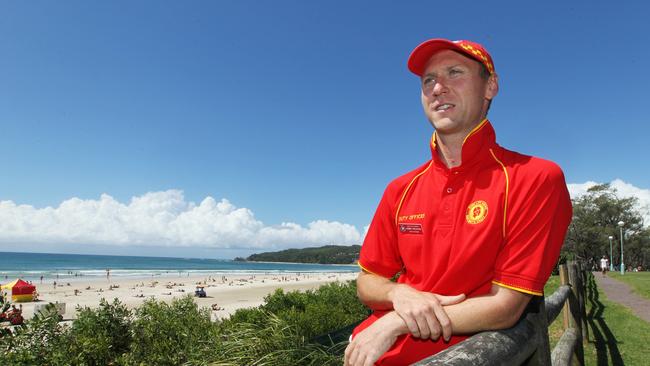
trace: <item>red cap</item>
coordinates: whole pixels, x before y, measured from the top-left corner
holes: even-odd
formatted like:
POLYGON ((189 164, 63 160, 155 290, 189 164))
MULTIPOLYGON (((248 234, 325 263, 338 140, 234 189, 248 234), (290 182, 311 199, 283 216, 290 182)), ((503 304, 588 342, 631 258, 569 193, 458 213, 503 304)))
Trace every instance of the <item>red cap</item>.
POLYGON ((459 52, 483 64, 491 75, 495 73, 493 61, 490 55, 483 46, 477 43, 465 40, 452 41, 445 39, 431 39, 422 43, 413 50, 408 60, 408 67, 410 71, 419 76, 422 76, 427 63, 433 54, 442 50, 447 49, 459 52))

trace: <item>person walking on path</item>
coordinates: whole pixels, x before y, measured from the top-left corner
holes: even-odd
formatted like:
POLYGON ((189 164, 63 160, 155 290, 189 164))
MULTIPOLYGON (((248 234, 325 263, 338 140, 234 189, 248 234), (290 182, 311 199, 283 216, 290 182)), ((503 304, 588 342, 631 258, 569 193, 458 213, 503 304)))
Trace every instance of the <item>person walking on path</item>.
POLYGON ((607 276, 594 276, 600 289, 602 289, 605 294, 610 301, 616 302, 631 309, 636 316, 650 323, 650 300, 643 298, 632 291, 630 287, 627 284, 607 276))
POLYGON ((609 266, 609 261, 604 254, 600 261, 600 265, 603 277, 604 275, 605 277, 608 268, 609 266))

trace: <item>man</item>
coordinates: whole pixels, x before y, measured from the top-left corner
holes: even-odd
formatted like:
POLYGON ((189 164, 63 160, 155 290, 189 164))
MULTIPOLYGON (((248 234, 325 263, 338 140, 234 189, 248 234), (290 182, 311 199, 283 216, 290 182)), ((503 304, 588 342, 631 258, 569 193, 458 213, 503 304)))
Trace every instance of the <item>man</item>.
POLYGON ((604 276, 605 276, 608 269, 609 264, 609 260, 607 259, 605 255, 603 255, 600 261, 600 265, 603 277, 604 276))
POLYGON ((571 216, 571 204, 562 172, 555 163, 509 151, 496 144, 494 128, 486 118, 489 107, 498 90, 498 79, 491 56, 481 45, 468 41, 431 39, 415 48, 408 60, 409 69, 421 78, 421 99, 425 114, 435 129, 430 141, 432 159, 420 167, 392 181, 384 193, 363 244, 359 260, 362 270, 357 281, 359 299, 375 311, 356 328, 345 354, 345 365, 407 365, 432 355, 480 331, 509 328, 516 323, 532 296, 543 296, 543 287, 556 263, 571 216), (390 280, 399 274, 397 282, 390 280))

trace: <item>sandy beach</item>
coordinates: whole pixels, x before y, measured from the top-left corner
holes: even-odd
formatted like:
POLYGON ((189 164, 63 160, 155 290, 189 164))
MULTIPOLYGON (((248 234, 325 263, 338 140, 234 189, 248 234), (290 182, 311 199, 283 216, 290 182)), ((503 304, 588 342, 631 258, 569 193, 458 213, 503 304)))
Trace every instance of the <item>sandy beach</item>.
POLYGON ((36 305, 51 302, 65 303, 66 311, 63 319, 74 319, 76 315, 76 306, 98 307, 101 297, 111 301, 116 297, 129 308, 135 308, 148 299, 162 300, 168 302, 175 298, 194 293, 196 286, 203 286, 208 296, 204 298, 194 297, 195 301, 199 306, 211 308, 213 319, 226 318, 238 309, 262 305, 264 296, 280 288, 286 291, 315 289, 326 283, 337 281, 346 281, 355 279, 358 273, 299 273, 232 275, 221 274, 194 276, 171 276, 152 278, 115 278, 58 282, 55 288, 52 282, 35 283, 39 297, 38 301, 21 303, 23 308, 23 314, 27 320, 32 317, 36 305))

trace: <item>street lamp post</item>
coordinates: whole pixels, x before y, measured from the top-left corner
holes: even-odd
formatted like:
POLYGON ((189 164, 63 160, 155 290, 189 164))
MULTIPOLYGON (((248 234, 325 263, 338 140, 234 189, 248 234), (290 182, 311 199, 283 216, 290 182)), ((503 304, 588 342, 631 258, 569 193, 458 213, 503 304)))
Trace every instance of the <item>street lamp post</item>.
POLYGON ((623 235, 623 226, 626 224, 622 221, 620 221, 619 220, 618 225, 620 229, 621 252, 621 260, 620 271, 621 275, 624 275, 625 267, 624 262, 623 243, 624 242, 623 235))
POLYGON ((614 272, 613 261, 613 257, 612 246, 613 236, 609 236, 610 252, 609 260, 610 264, 610 271, 614 272))

